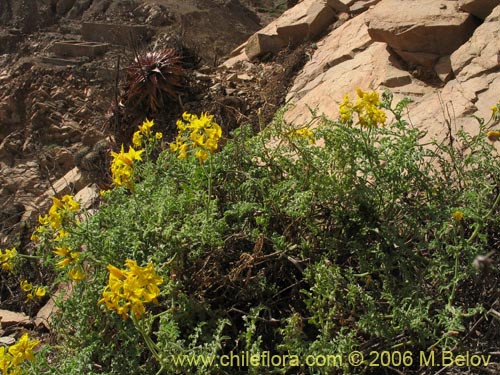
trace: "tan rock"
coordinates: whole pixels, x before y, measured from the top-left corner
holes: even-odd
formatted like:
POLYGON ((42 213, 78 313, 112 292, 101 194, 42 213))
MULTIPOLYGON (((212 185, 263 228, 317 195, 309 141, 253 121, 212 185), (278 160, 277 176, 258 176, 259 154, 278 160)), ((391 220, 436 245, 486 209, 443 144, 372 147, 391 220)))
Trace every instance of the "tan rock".
POLYGON ((296 6, 290 9, 290 13, 284 18, 277 22, 277 31, 280 38, 287 42, 295 43, 307 39, 313 39, 330 25, 336 18, 335 11, 324 1, 305 1, 299 4, 303 4, 303 7, 296 6))
POLYGON ((251 60, 269 53, 273 54, 277 52, 285 46, 291 43, 296 43, 307 39, 311 39, 315 37, 325 30, 329 25, 335 21, 336 15, 332 7, 328 5, 327 0, 304 0, 285 12, 278 18, 249 38, 245 46, 245 52, 248 58, 251 60))
POLYGON ((72 291, 72 284, 63 282, 58 285, 57 290, 53 293, 51 297, 47 302, 38 312, 35 318, 35 323, 36 327, 45 326, 45 328, 50 329, 50 325, 52 320, 52 316, 60 310, 57 306, 56 301, 60 299, 64 301, 66 299, 71 295, 72 291))
POLYGON ((408 72, 401 69, 395 68, 392 64, 388 64, 386 68, 385 75, 381 81, 381 85, 392 89, 397 87, 406 86, 412 82, 412 76, 408 72))
POLYGON ((249 60, 253 60, 268 53, 276 54, 284 45, 285 47, 285 42, 280 38, 276 30, 275 25, 271 25, 275 27, 269 27, 262 30, 252 35, 248 40, 244 51, 249 60))
POLYGON ((452 78, 453 74, 453 69, 452 71, 450 56, 446 55, 441 57, 438 61, 435 66, 435 70, 437 74, 441 81, 445 83, 447 82, 452 78))
POLYGON ((75 167, 68 172, 61 178, 55 182, 52 186, 44 195, 48 196, 52 196, 54 195, 58 196, 67 194, 71 194, 72 191, 81 189, 85 186, 85 182, 83 177, 79 169, 75 167))
POLYGON ((7 310, 1 309, 0 310, 0 324, 2 328, 4 328, 13 325, 24 325, 29 324, 31 323, 31 319, 25 314, 20 312, 15 312, 7 310))
POLYGON ((255 79, 255 77, 246 73, 242 73, 237 75, 236 78, 241 81, 251 81, 255 79))
POLYGON ((410 115, 411 122, 427 133, 422 142, 427 142, 433 139, 444 140, 448 138, 448 134, 451 129, 453 135, 461 128, 470 131, 477 131, 477 122, 470 117, 477 109, 472 102, 473 95, 469 90, 456 82, 456 80, 452 80, 442 89, 428 94, 421 98, 412 105, 410 115))
POLYGON ((100 190, 99 186, 95 184, 92 184, 85 187, 79 191, 74 197, 76 201, 80 203, 81 208, 87 210, 91 208, 98 201, 100 197, 100 190))
POLYGON ((0 345, 10 346, 16 342, 15 338, 11 336, 3 336, 5 337, 0 337, 0 345))
POLYGON ((230 52, 229 57, 234 57, 240 55, 244 50, 247 43, 247 41, 245 41, 245 42, 241 44, 230 52))
POLYGON ((484 19, 489 15, 494 8, 500 4, 498 0, 459 0, 460 9, 477 17, 484 19))
POLYGON ((232 69, 239 65, 240 65, 244 62, 245 62, 249 61, 249 57, 246 54, 245 50, 244 49, 241 53, 226 60, 220 67, 223 68, 232 69))
POLYGON ((485 72, 497 68, 500 64, 500 39, 492 36, 500 35, 500 5, 493 10, 493 12, 486 19, 484 23, 476 29, 473 35, 468 41, 452 54, 450 58, 453 71, 458 80, 462 82, 471 78, 482 75, 485 72))
POLYGON ((365 0, 363 1, 357 1, 353 3, 350 7, 350 12, 354 14, 357 14, 366 11, 366 10, 380 2, 382 0, 365 0))
POLYGON ((368 33, 368 29, 365 24, 364 15, 359 15, 331 32, 322 40, 317 45, 318 47, 312 58, 304 67, 301 73, 297 76, 288 96, 288 100, 292 98, 298 99, 306 93, 301 90, 307 86, 318 76, 330 68, 335 66, 347 60, 353 59, 356 54, 366 49, 369 45, 373 43, 368 33))
POLYGON ((457 10, 457 1, 449 0, 383 0, 367 13, 368 31, 373 40, 386 43, 391 47, 400 51, 445 55, 451 53, 470 38, 478 23, 470 14, 457 10))

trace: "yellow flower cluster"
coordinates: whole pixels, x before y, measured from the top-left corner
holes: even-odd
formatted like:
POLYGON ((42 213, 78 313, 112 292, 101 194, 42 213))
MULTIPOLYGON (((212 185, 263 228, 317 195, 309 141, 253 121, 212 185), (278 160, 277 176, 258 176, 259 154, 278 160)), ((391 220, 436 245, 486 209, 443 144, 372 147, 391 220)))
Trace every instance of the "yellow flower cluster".
POLYGON ((178 159, 185 159, 189 150, 191 149, 195 150, 195 156, 202 164, 209 158, 209 154, 215 152, 218 147, 218 142, 222 135, 222 129, 217 123, 213 121, 213 115, 202 113, 200 117, 185 112, 182 116, 182 120, 178 120, 176 123, 178 130, 178 134, 174 143, 170 143, 171 152, 178 152, 178 159))
POLYGON ((16 257, 17 253, 17 251, 15 247, 11 249, 5 249, 3 252, 0 248, 0 261, 1 269, 7 271, 12 271, 13 267, 12 260, 16 257))
POLYGON ((155 140, 161 140, 164 135, 160 132, 155 132, 153 136, 151 128, 155 125, 153 120, 149 120, 147 119, 139 126, 137 131, 133 133, 132 142, 135 148, 141 147, 147 142, 151 143, 155 140))
POLYGON ((303 127, 305 128, 301 128, 291 131, 289 134, 290 137, 295 138, 304 139, 308 140, 309 144, 314 144, 315 140, 314 133, 309 128, 303 127))
POLYGON ((20 285, 22 290, 26 293, 27 301, 32 301, 36 298, 41 299, 46 295, 46 289, 45 287, 37 286, 34 287, 32 283, 31 283, 26 280, 25 280, 20 283, 20 285))
POLYGON ((344 100, 341 104, 339 109, 340 115, 340 121, 345 124, 352 124, 354 120, 353 116, 355 112, 358 117, 358 123, 363 127, 377 127, 380 125, 385 125, 386 119, 386 114, 380 107, 381 104, 378 93, 374 91, 370 93, 364 92, 358 88, 357 93, 358 97, 355 104, 351 102, 348 94, 344 95, 344 100))
POLYGON ((112 153, 113 160, 111 166, 112 177, 113 183, 117 186, 124 186, 128 187, 133 192, 133 173, 134 161, 138 160, 142 161, 141 154, 146 150, 135 150, 131 147, 129 147, 129 151, 125 154, 123 144, 119 153, 113 152, 112 153))
POLYGON ((17 343, 11 346, 6 350, 5 346, 0 346, 0 374, 5 375, 21 375, 21 365, 26 360, 32 361, 34 358, 33 350, 40 342, 37 340, 30 340, 28 334, 24 334, 17 343))
POLYGON ((79 281, 85 279, 85 274, 79 265, 77 267, 81 252, 75 251, 67 247, 57 246, 53 252, 57 256, 59 257, 59 261, 56 263, 57 267, 63 269, 71 265, 75 265, 68 272, 68 276, 75 281, 79 281))
MULTIPOLYGON (((62 230, 62 225, 65 218, 68 217, 68 213, 78 211, 80 208, 80 204, 74 200, 73 196, 64 195, 61 200, 53 196, 52 199, 53 203, 47 215, 41 216, 38 218, 40 225, 36 230, 38 232, 43 232, 44 227, 50 226, 54 232, 62 230)), ((63 231, 58 234, 63 237, 67 234, 63 231)), ((36 243, 37 237, 32 238, 36 243)))
MULTIPOLYGON (((60 199, 52 197, 53 203, 47 215, 39 216, 39 221, 40 225, 35 229, 35 233, 30 237, 34 242, 38 242, 41 236, 47 237, 49 234, 54 243, 61 244, 69 235, 67 228, 71 225, 78 224, 78 220, 75 220, 74 215, 80 208, 80 204, 74 200, 73 196, 65 195, 60 199)), ((85 274, 79 265, 77 265, 80 253, 72 250, 65 246, 56 245, 53 253, 57 256, 62 258, 57 262, 57 266, 62 269, 70 265, 75 265, 68 271, 68 276, 73 280, 77 281, 85 278, 85 274)))
POLYGON ((144 304, 152 302, 157 303, 157 298, 160 293, 158 286, 163 283, 163 278, 156 275, 153 265, 151 262, 145 267, 139 267, 135 261, 127 259, 124 263, 128 269, 122 270, 110 265, 107 267, 110 273, 108 284, 103 292, 102 297, 99 301, 99 304, 105 304, 108 310, 113 311, 113 310, 125 320, 130 312, 134 315, 135 319, 139 320, 145 312, 144 304))

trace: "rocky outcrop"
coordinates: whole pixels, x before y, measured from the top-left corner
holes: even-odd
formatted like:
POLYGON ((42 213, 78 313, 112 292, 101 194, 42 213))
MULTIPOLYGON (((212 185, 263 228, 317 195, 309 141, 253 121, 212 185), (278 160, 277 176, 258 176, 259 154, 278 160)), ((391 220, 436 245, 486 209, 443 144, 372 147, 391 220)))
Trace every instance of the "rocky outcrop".
MULTIPOLYGON (((311 118, 310 108, 335 120, 338 116, 338 107, 346 93, 354 97, 356 88, 381 91, 389 88, 394 94, 396 100, 407 97, 412 100, 410 107, 410 121, 427 132, 426 140, 433 138, 443 139, 462 128, 474 133, 479 128, 473 115, 488 119, 491 114, 491 107, 498 102, 500 89, 500 42, 494 36, 500 35, 500 6, 498 1, 477 0, 443 1, 425 0, 381 0, 358 15, 352 11, 356 5, 361 6, 361 1, 338 0, 334 2, 349 8, 350 18, 343 25, 338 22, 330 24, 331 31, 316 43, 317 49, 296 77, 287 97, 291 105, 285 116, 286 120, 300 125, 311 118), (486 18, 482 24, 478 18, 486 18)), ((240 52, 232 61, 245 61, 249 57, 240 52)), ((285 22, 283 18, 275 21, 276 25, 285 22)))
POLYGON ((491 37, 500 35, 500 7, 497 7, 493 12, 475 32, 473 36, 457 50, 451 55, 450 59, 453 72, 459 82, 463 82, 484 74, 486 72, 493 72, 499 68, 500 60, 500 42, 499 38, 491 37))
POLYGON ((252 60, 267 54, 274 54, 287 45, 297 43, 307 39, 313 39, 323 32, 336 18, 336 10, 347 10, 348 8, 341 1, 323 0, 304 0, 294 7, 283 13, 283 15, 250 37, 244 46, 244 51, 247 57, 252 60))
POLYGON ((367 14, 366 20, 371 38, 375 41, 384 42, 389 46, 405 60, 412 63, 429 67, 433 67, 440 57, 451 53, 468 40, 479 23, 474 17, 469 14, 458 10, 456 1, 448 0, 439 2, 434 0, 383 0, 367 14))
MULTIPOLYGON (((458 128, 462 126, 473 133, 477 127, 477 123, 470 115, 488 119, 491 114, 491 107, 499 101, 500 97, 500 41, 491 36, 500 34, 500 5, 495 8, 482 25, 477 28, 472 37, 450 56, 450 62, 455 78, 447 83, 439 92, 453 117, 450 121, 458 128)), ((415 121, 419 121, 424 124, 430 124, 433 118, 443 118, 443 114, 447 111, 436 95, 431 95, 423 99, 414 111, 415 121)), ((434 135, 438 136, 443 134, 443 127, 438 126, 433 128, 434 135)))
POLYGON ((293 86, 287 99, 300 98, 315 85, 314 80, 319 76, 331 68, 348 60, 352 60, 359 52, 363 51, 374 42, 369 35, 365 22, 364 15, 360 15, 331 32, 317 44, 317 49, 311 60, 306 65, 296 78, 293 86))

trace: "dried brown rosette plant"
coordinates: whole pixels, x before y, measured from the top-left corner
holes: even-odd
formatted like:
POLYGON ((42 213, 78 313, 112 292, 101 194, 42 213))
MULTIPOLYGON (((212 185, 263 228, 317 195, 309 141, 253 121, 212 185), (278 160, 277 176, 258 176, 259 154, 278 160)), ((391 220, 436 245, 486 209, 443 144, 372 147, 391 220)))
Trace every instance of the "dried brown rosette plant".
POLYGON ((171 48, 167 48, 161 51, 153 51, 142 53, 137 53, 133 63, 128 67, 127 72, 128 89, 127 94, 127 104, 132 107, 146 105, 150 111, 155 112, 163 105, 166 98, 175 102, 182 88, 184 73, 181 62, 181 58, 175 49, 171 48))

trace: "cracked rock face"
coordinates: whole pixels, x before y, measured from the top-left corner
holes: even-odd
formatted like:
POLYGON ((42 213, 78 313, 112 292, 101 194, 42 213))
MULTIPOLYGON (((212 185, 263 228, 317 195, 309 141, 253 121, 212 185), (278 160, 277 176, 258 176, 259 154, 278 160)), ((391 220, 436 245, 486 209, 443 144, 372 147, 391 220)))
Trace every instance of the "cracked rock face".
MULTIPOLYGON (((500 89, 500 55, 499 34, 500 6, 497 1, 481 0, 417 0, 381 0, 364 7, 366 1, 346 0, 337 0, 331 3, 341 7, 348 6, 350 11, 348 19, 330 24, 325 31, 332 30, 315 43, 315 51, 295 79, 286 99, 293 104, 286 114, 286 120, 300 124, 310 119, 309 107, 334 119, 338 116, 338 107, 345 93, 355 98, 355 89, 383 91, 388 88, 393 91, 396 100, 407 97, 413 100, 410 109, 412 122, 428 132, 428 138, 436 137, 442 139, 448 131, 446 113, 452 113, 455 132, 461 127, 473 132, 477 127, 477 122, 470 117, 474 115, 488 119, 490 115, 490 108, 498 102, 500 89), (352 9, 361 9, 360 15, 352 9), (479 18, 485 19, 482 25, 479 18)), ((239 48, 225 65, 243 64, 249 60, 248 52, 239 48)), ((268 38, 278 38, 276 29, 269 26, 254 35, 264 35, 268 38)), ((273 23, 284 26, 287 20, 284 14, 273 23)), ((343 18, 338 8, 336 18, 343 18)), ((283 48, 275 45, 276 50, 283 48)))

